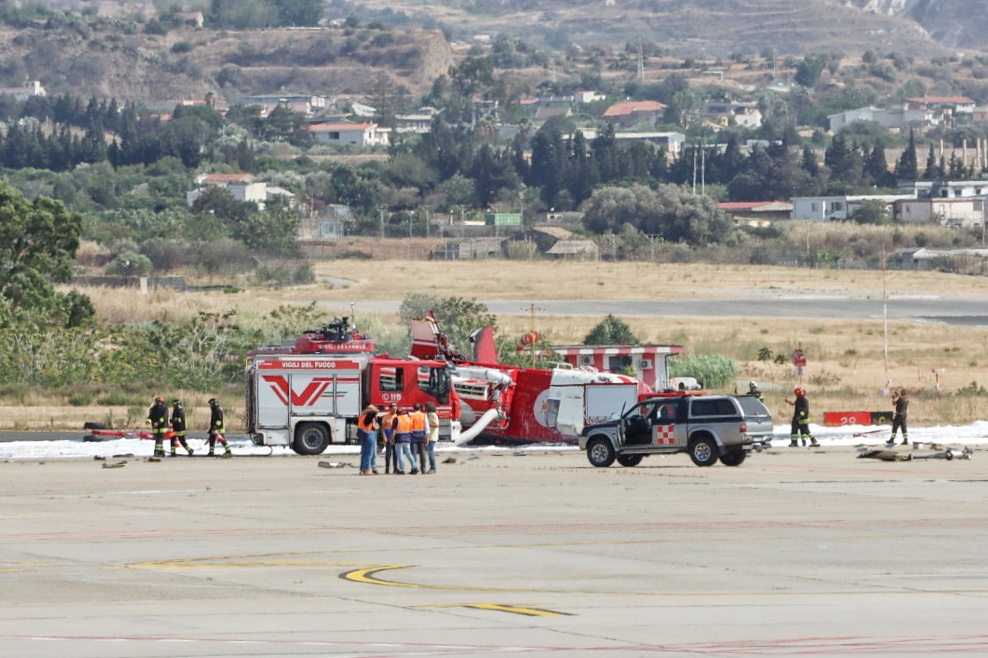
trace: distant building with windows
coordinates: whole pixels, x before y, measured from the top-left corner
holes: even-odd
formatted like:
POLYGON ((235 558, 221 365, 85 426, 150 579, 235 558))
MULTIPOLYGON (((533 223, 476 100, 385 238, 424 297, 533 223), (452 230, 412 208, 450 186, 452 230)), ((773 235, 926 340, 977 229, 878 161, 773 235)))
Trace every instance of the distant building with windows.
POLYGON ((31 97, 38 96, 46 96, 47 92, 39 81, 34 81, 26 80, 23 86, 17 87, 12 87, 0 88, 0 95, 8 95, 12 96, 19 101, 24 101, 31 97))

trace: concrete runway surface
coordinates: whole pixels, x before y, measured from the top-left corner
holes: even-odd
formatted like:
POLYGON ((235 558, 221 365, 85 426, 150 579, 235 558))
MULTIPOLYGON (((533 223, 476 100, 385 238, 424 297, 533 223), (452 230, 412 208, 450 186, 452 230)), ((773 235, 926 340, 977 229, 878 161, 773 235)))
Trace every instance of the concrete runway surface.
POLYGON ((116 469, 103 467, 123 460, 6 461, 0 466, 0 655, 24 658, 71 658, 261 656, 622 656, 896 656, 985 655, 988 651, 988 458, 979 449, 971 460, 888 462, 858 459, 854 447, 817 450, 776 448, 750 457, 741 467, 695 467, 685 455, 646 458, 638 468, 593 469, 582 453, 490 451, 459 455, 433 475, 357 476, 355 456, 131 460, 116 469), (319 461, 345 464, 338 468, 319 468, 319 461))

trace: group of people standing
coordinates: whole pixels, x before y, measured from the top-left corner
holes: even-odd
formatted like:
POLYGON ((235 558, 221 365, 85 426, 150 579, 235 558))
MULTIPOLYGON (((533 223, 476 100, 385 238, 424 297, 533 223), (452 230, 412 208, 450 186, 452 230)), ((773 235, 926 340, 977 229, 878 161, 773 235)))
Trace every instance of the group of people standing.
POLYGON ((432 474, 436 472, 435 447, 439 437, 439 418, 434 404, 430 402, 423 405, 416 403, 410 408, 392 404, 383 415, 377 407, 371 405, 362 411, 357 421, 357 432, 361 447, 360 475, 379 475, 376 462, 379 435, 383 435, 385 450, 385 474, 432 474))
MULTIPOLYGON (((164 447, 166 442, 170 442, 170 455, 175 457, 179 446, 183 448, 188 456, 193 456, 194 450, 188 445, 186 436, 188 431, 186 415, 182 401, 177 398, 172 400, 170 414, 163 397, 157 396, 149 410, 145 424, 150 426, 154 440, 154 457, 164 457, 166 453, 164 447)), ((210 423, 207 441, 209 457, 215 455, 215 443, 220 443, 224 449, 223 457, 233 456, 229 444, 224 435, 225 430, 223 409, 215 397, 208 401, 211 411, 210 423)))

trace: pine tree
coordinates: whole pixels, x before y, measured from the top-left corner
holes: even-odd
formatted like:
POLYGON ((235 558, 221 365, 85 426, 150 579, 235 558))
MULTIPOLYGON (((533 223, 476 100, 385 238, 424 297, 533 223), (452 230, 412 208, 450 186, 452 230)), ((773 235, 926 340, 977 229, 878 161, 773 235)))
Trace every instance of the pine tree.
POLYGON ((909 141, 907 147, 903 152, 896 164, 895 171, 896 182, 901 181, 916 181, 918 178, 918 164, 914 132, 910 129, 909 141))

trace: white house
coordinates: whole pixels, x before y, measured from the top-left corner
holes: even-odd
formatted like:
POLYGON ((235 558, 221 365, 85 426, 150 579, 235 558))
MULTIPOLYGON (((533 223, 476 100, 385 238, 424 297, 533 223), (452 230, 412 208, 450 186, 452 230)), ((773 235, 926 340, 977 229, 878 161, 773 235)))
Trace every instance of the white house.
POLYGON ((190 208, 206 189, 211 186, 217 186, 224 189, 237 200, 243 202, 255 202, 261 209, 268 197, 266 182, 254 182, 251 174, 202 174, 196 178, 197 188, 187 193, 187 203, 190 208))
POLYGON ((914 199, 914 196, 882 195, 866 195, 862 196, 838 196, 794 197, 792 201, 793 207, 791 219, 798 220, 821 221, 837 221, 850 219, 855 211, 865 202, 872 201, 878 201, 884 203, 891 216, 894 216, 895 203, 900 200, 914 199))
MULTIPOLYGON (((619 131, 614 134, 615 142, 626 144, 631 141, 638 140, 651 141, 669 153, 677 156, 681 153, 686 140, 685 134, 677 132, 633 132, 619 131)), ((577 128, 588 142, 597 138, 598 130, 590 128, 577 128)))
POLYGON ((296 95, 274 94, 270 95, 244 96, 236 101, 236 105, 247 106, 261 106, 261 117, 267 117, 273 109, 283 106, 295 112, 308 116, 325 111, 330 105, 329 97, 317 95, 296 95))
POLYGON ((47 92, 39 81, 32 81, 26 80, 23 86, 18 87, 0 88, 0 95, 10 95, 19 101, 23 101, 33 96, 46 96, 47 92))
POLYGON ((733 102, 711 101, 705 106, 703 115, 719 125, 725 127, 732 124, 749 128, 759 128, 764 120, 756 102, 733 102))
POLYGON ((380 127, 375 123, 319 123, 308 126, 315 139, 319 143, 339 145, 352 145, 365 147, 380 146, 387 146, 390 142, 390 129, 380 127))
POLYGON ((982 196, 988 195, 988 180, 971 180, 969 181, 941 181, 933 182, 927 181, 901 182, 898 186, 899 191, 904 194, 911 193, 918 198, 950 198, 955 199, 982 196))
POLYGON ((901 129, 908 125, 903 107, 887 109, 869 106, 846 111, 828 116, 830 131, 836 132, 854 121, 872 121, 887 129, 901 129))
POLYGON ((905 99, 907 111, 919 111, 931 114, 933 125, 948 124, 955 124, 959 118, 961 123, 970 122, 976 107, 976 102, 968 97, 957 96, 949 97, 914 97, 905 99))
POLYGON ((906 199, 896 202, 896 216, 899 221, 909 223, 939 223, 956 227, 980 227, 984 221, 985 212, 984 197, 966 197, 964 198, 940 198, 906 199))

